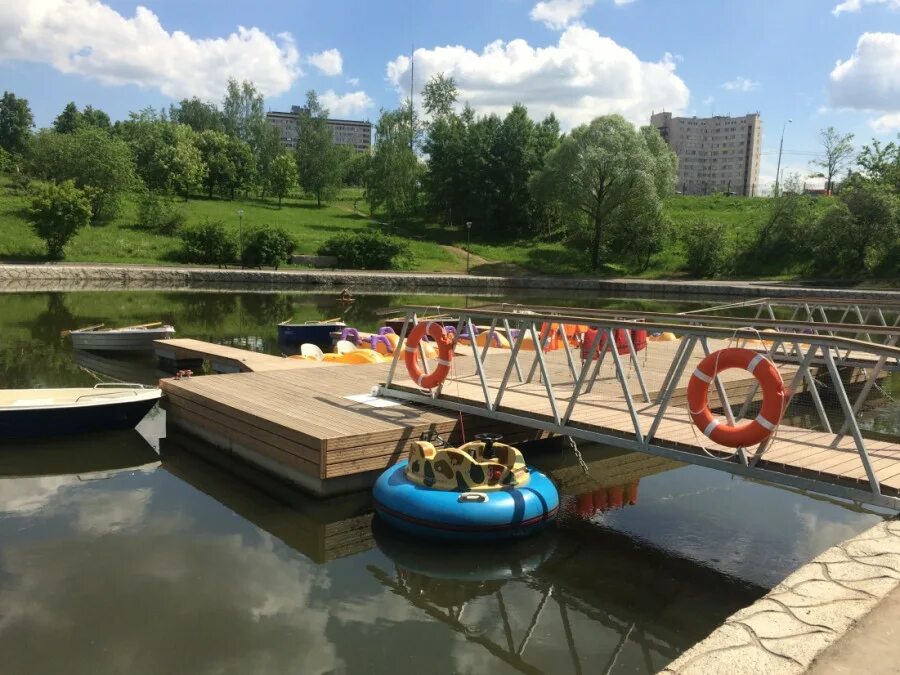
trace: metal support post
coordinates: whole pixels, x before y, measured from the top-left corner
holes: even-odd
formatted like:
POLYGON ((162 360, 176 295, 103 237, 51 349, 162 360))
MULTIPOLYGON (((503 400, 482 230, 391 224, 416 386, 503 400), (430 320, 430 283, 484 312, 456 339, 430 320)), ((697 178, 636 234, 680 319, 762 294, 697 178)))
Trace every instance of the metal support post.
MULTIPOLYGON (((720 402, 723 408, 727 423, 732 426, 736 423, 731 406, 724 387, 718 374, 716 374, 713 379, 720 402)), ((707 338, 705 336, 700 338, 701 345, 705 355, 709 357, 710 351, 707 338)))
POLYGON ((384 387, 386 389, 390 389, 396 370, 397 364, 401 357, 401 353, 404 347, 404 342, 408 331, 408 327, 414 314, 408 313, 402 326, 397 348, 395 349, 384 387))
MULTIPOLYGON (((877 495, 881 495, 880 485, 865 447, 865 443, 843 385, 833 358, 829 350, 825 350, 824 354, 827 367, 832 378, 835 392, 849 426, 873 493, 877 495)), ((836 447, 840 440, 841 436, 836 436, 830 447, 836 447)))
MULTIPOLYGON (((560 425, 560 415, 549 375, 544 358, 543 349, 536 350, 538 364, 543 378, 555 424, 560 425)), ((531 324, 531 333, 535 344, 538 344, 538 335, 533 323, 531 324)))
MULTIPOLYGON (((509 320, 504 317, 503 322, 506 333, 506 337, 512 346, 514 340, 509 320)), ((513 359, 514 368, 519 382, 522 382, 522 375, 520 366, 518 362, 518 354, 517 352, 513 359)), ((520 330, 520 334, 524 332, 520 330)))
POLYGON ((684 349, 676 356, 676 360, 672 363, 671 373, 672 377, 666 382, 658 400, 659 406, 650 429, 645 439, 645 445, 649 446, 654 437, 663 418, 666 410, 671 400, 672 393, 673 393, 689 360, 698 339, 697 337, 685 337, 683 341, 684 349))
POLYGON ((488 411, 492 410, 492 402, 484 371, 483 365, 480 358, 477 344, 475 340, 474 326, 470 316, 466 320, 469 333, 472 350, 477 372, 481 385, 484 397, 486 407, 488 411))
POLYGON ((519 335, 513 344, 509 360, 502 379, 495 399, 493 405, 495 411, 499 409, 501 399, 507 388, 509 379, 514 366, 516 368, 520 384, 522 381, 521 374, 518 370, 518 355, 526 336, 526 331, 524 328, 520 330, 519 335))
POLYGON ((610 351, 618 374, 628 410, 633 423, 636 439, 638 443, 643 444, 644 440, 639 419, 623 369, 622 362, 614 343, 613 333, 613 329, 607 329, 607 334, 608 338, 607 345, 610 346, 610 351))

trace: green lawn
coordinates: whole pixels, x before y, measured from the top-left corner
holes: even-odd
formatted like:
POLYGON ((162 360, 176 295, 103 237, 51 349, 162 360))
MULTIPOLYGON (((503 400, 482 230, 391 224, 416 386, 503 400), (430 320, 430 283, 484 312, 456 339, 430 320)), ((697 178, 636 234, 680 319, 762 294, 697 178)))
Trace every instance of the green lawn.
MULTIPOLYGON (((384 224, 369 215, 359 189, 345 189, 331 204, 318 208, 312 200, 289 197, 280 208, 275 200, 259 199, 227 200, 196 197, 186 202, 175 201, 184 212, 189 225, 207 218, 221 221, 238 234, 238 210, 243 210, 244 231, 263 225, 282 227, 294 235, 298 243, 297 254, 314 254, 322 242, 342 232, 372 228, 383 230, 407 241, 414 255, 411 271, 464 272, 466 268, 466 231, 460 228, 450 228, 422 219, 394 226, 384 224)), ((119 215, 111 222, 81 230, 66 248, 66 261, 150 264, 177 264, 178 238, 151 233, 137 225, 135 199, 127 198, 119 215)), ((479 223, 474 223, 471 268, 474 273, 506 275, 586 275, 588 251, 574 249, 559 242, 524 241, 500 243, 479 230, 479 223)), ((715 195, 704 197, 672 196, 663 206, 676 231, 700 218, 730 226, 735 239, 747 234, 767 217, 770 201, 765 198, 744 198, 715 195)), ((44 245, 31 231, 25 217, 29 197, 14 192, 6 179, 0 179, 0 260, 45 260, 44 245)), ((599 276, 641 276, 651 278, 670 278, 684 275, 684 253, 676 235, 663 251, 652 257, 648 269, 639 272, 627 261, 610 261, 595 273, 599 276)), ((775 273, 760 267, 759 276, 775 273)))
MULTIPOLYGON (((321 243, 338 233, 369 228, 385 228, 375 220, 352 212, 354 192, 346 192, 333 204, 318 208, 314 201, 287 197, 280 208, 275 200, 250 199, 236 200, 193 198, 186 202, 176 200, 177 207, 185 212, 188 225, 199 222, 206 218, 222 221, 237 234, 239 229, 238 210, 243 210, 243 231, 262 226, 282 227, 294 235, 298 243, 297 254, 314 254, 321 243)), ((82 229, 66 248, 65 260, 71 262, 94 262, 150 264, 176 264, 175 254, 181 244, 177 236, 165 236, 149 232, 136 224, 136 207, 134 198, 126 198, 118 216, 110 222, 82 229)), ((25 218, 29 199, 25 195, 13 194, 7 181, 0 181, 0 260, 42 260, 46 258, 43 242, 33 234, 25 218)), ((411 269, 426 271, 465 271, 465 260, 431 241, 409 239, 414 258, 411 269)))

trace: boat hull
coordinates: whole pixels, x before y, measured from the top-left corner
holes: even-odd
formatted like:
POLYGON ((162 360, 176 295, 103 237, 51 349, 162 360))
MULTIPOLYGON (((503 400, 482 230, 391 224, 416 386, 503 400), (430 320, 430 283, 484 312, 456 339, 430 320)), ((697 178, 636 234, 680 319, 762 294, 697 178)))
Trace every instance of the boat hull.
POLYGON ((154 340, 171 339, 175 333, 175 329, 169 326, 157 329, 124 330, 72 332, 71 336, 73 347, 77 350, 123 352, 152 352, 154 348, 154 340))
POLYGON ((341 332, 346 326, 342 323, 330 323, 326 324, 278 324, 278 339, 280 347, 296 349, 305 343, 313 344, 325 350, 330 350, 333 343, 332 332, 341 332))
POLYGON ((481 503, 460 501, 461 492, 433 490, 414 483, 405 476, 407 461, 402 461, 382 474, 376 482, 373 492, 375 510, 383 521, 392 526, 415 536, 456 541, 487 541, 499 539, 513 539, 535 534, 551 523, 558 513, 559 499, 555 485, 542 473, 529 467, 530 479, 526 486, 485 492, 487 500, 481 503))
POLYGON ((159 396, 155 398, 142 398, 99 405, 87 405, 18 409, 0 409, 0 441, 34 438, 50 438, 96 432, 133 429, 154 406, 159 396))

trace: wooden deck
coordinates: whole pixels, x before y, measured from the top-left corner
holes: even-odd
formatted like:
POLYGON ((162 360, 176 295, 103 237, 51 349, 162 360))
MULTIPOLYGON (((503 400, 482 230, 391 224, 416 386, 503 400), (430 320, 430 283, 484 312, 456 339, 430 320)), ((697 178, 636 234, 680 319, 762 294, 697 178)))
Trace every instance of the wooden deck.
POLYGON ((287 358, 191 339, 176 338, 178 339, 160 340, 154 341, 156 356, 161 359, 176 363, 187 361, 209 361, 213 371, 218 373, 263 372, 289 370, 298 370, 323 366, 329 367, 335 364, 287 358))
POLYGON ((350 396, 367 396, 371 388, 386 378, 388 364, 326 366, 306 361, 303 368, 161 380, 169 423, 318 494, 331 494, 369 486, 376 474, 404 457, 410 441, 437 435, 455 444, 482 432, 498 433, 515 443, 545 437, 546 432, 479 417, 391 401, 384 408, 346 398, 350 396))

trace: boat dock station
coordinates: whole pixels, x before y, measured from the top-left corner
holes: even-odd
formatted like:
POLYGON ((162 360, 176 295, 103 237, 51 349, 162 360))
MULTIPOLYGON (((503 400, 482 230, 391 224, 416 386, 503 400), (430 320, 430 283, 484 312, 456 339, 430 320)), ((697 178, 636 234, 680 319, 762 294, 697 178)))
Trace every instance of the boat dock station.
MULTIPOLYGON (((534 306, 491 305, 451 311, 459 335, 485 333, 485 338, 456 346, 450 374, 438 388, 423 391, 411 380, 398 350, 389 364, 343 366, 269 356, 258 370, 246 353, 224 355, 221 347, 195 341, 165 340, 186 358, 231 359, 232 374, 162 380, 170 424, 203 439, 224 454, 240 458, 318 494, 333 494, 369 486, 380 472, 406 455, 411 440, 427 439, 456 445, 480 433, 499 433, 512 444, 554 435, 602 444, 664 460, 696 464, 799 489, 900 509, 900 439, 882 434, 866 415, 876 402, 890 396, 890 376, 900 370, 897 326, 900 308, 833 302, 823 305, 802 298, 793 303, 752 301, 681 314, 534 306), (732 449, 713 443, 693 424, 686 398, 687 384, 698 363, 708 354, 729 346, 756 350, 772 359, 790 393, 785 417, 771 436, 755 447, 732 449), (601 336, 585 355, 566 340, 576 326, 595 326, 601 336), (757 310, 758 317, 723 315, 726 309, 757 310), (652 339, 643 345, 632 339, 632 330, 648 331, 652 339)), ((763 394, 749 371, 728 369, 715 378, 709 394, 709 407, 730 421, 754 418, 763 394)), ((435 307, 407 306, 400 341, 421 318, 440 313, 435 307)))

